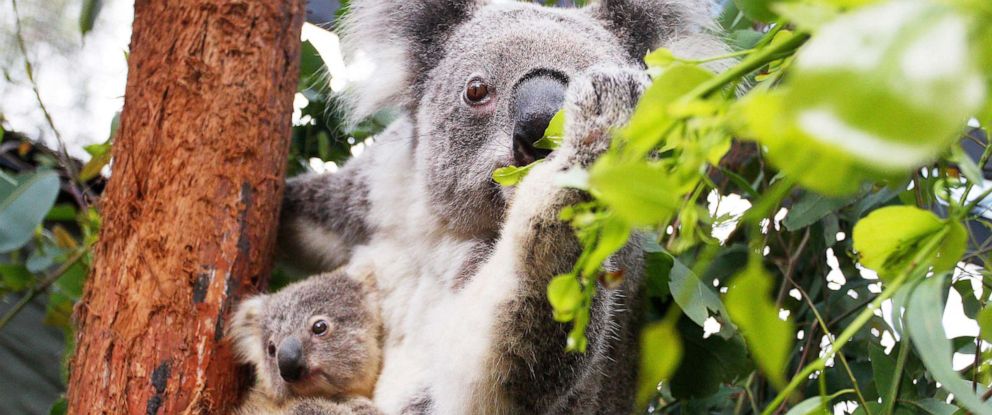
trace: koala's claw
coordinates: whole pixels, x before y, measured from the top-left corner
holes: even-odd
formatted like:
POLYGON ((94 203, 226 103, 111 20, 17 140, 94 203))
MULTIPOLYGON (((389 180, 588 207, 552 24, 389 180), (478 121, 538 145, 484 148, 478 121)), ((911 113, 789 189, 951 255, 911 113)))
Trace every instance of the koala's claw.
POLYGON ((594 67, 571 83, 566 94, 565 105, 566 116, 565 123, 565 142, 582 155, 596 157, 608 147, 611 130, 622 127, 628 120, 639 99, 649 83, 649 77, 640 69, 609 66, 611 67, 594 67))

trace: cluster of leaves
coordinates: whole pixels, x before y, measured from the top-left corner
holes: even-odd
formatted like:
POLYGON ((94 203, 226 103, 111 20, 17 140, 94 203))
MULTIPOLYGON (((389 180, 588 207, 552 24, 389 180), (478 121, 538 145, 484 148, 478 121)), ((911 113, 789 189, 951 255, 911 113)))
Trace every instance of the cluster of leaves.
MULTIPOLYGON (((555 277, 547 289, 555 320, 572 323, 567 348, 583 352, 591 302, 596 290, 616 283, 624 274, 601 272, 602 263, 632 238, 644 238, 650 320, 642 334, 639 402, 651 413, 830 413, 835 406, 854 413, 992 414, 991 392, 992 276, 985 268, 990 244, 978 238, 992 223, 983 213, 990 189, 981 173, 992 151, 985 138, 992 123, 992 3, 982 0, 734 0, 721 19, 738 51, 709 59, 687 60, 661 48, 645 57, 653 81, 627 125, 615 132, 612 148, 584 172, 568 172, 561 182, 589 191, 594 201, 564 209, 560 216, 571 223, 585 249, 571 273, 555 277), (979 327, 977 334, 947 340, 942 319, 949 291, 961 297, 966 317, 979 327), (985 149, 979 160, 969 158, 957 143, 972 139, 985 149), (717 74, 707 68, 708 62, 739 57, 730 68, 717 74), (970 355, 973 362, 962 368, 952 366, 952 354, 970 355), (736 204, 741 212, 727 214, 720 204, 736 204), (969 120, 978 134, 966 137, 969 120)), ((496 179, 507 185, 519 180, 520 171, 499 171, 496 179)))

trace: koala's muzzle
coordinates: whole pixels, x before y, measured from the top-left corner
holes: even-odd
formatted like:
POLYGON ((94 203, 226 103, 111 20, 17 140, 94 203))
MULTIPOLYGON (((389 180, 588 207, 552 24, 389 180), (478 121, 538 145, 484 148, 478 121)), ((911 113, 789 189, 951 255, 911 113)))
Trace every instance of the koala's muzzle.
POLYGON ((288 382, 295 382, 302 378, 306 371, 302 349, 302 345, 299 339, 294 337, 290 337, 283 340, 279 346, 277 353, 277 362, 281 377, 288 382))
POLYGON ((519 165, 525 165, 546 156, 551 151, 537 148, 533 144, 541 139, 552 118, 559 110, 563 104, 566 87, 565 83, 550 74, 538 74, 525 78, 515 88, 515 93, 513 103, 514 119, 513 142, 513 151, 515 162, 519 165))

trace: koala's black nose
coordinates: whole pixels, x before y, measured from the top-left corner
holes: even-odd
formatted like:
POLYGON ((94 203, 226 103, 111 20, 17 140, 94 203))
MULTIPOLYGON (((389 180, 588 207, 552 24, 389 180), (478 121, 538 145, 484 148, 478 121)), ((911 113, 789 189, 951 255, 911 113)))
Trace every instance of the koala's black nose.
POLYGON ((533 144, 543 137, 551 119, 560 109, 564 100, 565 84, 551 75, 539 74, 525 79, 516 86, 513 104, 514 116, 513 147, 514 159, 518 165, 525 165, 545 156, 551 151, 537 148, 533 144))
POLYGON ((305 368, 301 342, 293 336, 282 341, 278 349, 277 356, 278 365, 281 377, 288 382, 294 382, 300 380, 305 373, 305 368))

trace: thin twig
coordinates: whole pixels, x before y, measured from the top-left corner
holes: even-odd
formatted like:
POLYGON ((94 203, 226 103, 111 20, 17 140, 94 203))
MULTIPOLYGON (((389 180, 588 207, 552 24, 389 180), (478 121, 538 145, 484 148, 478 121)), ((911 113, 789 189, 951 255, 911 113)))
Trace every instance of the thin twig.
POLYGON ((47 123, 52 130, 59 146, 59 156, 60 162, 69 174, 72 182, 78 181, 78 174, 72 164, 72 160, 68 154, 65 142, 61 134, 54 124, 53 118, 45 105, 41 96, 39 86, 35 79, 32 66, 24 39, 22 29, 17 0, 11 0, 12 2, 14 16, 16 40, 25 62, 25 71, 37 102, 42 112, 47 123))

